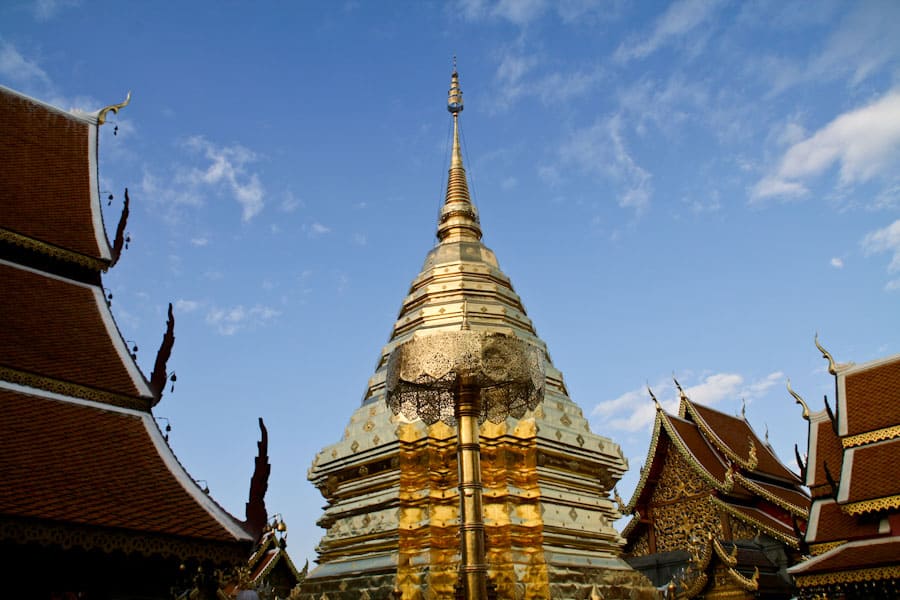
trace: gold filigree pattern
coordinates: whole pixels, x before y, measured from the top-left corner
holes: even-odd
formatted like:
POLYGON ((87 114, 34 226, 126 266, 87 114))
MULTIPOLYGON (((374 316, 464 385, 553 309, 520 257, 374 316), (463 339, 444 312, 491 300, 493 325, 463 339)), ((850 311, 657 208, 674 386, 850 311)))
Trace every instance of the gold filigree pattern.
POLYGON ((817 556, 834 549, 846 543, 847 540, 840 540, 838 541, 830 542, 818 544, 810 545, 809 548, 810 554, 813 556, 817 556))
POLYGON ((0 227, 0 240, 5 241, 26 249, 38 252, 55 259, 77 264, 96 271, 105 271, 110 267, 110 262, 85 255, 34 239, 0 227))
POLYGON ((656 542, 656 552, 663 552, 688 549, 696 539, 706 540, 709 532, 719 536, 721 527, 718 516, 718 512, 712 504, 709 496, 702 496, 667 505, 654 507, 652 515, 656 542))
POLYGON ((86 550, 98 550, 108 553, 119 551, 127 554, 138 553, 144 556, 153 556, 174 557, 182 560, 191 559, 207 559, 222 564, 243 564, 246 560, 246 553, 234 544, 223 544, 196 542, 174 537, 139 533, 131 531, 118 531, 57 523, 27 522, 17 519, 0 519, 0 539, 13 541, 17 543, 36 543, 68 549, 77 547, 86 550))
POLYGON ((800 517, 806 518, 808 514, 808 510, 793 504, 772 493, 752 480, 736 472, 735 477, 740 483, 743 486, 793 514, 800 517))
POLYGON ((668 452, 665 459, 661 477, 657 483, 651 498, 651 503, 671 502, 680 499, 696 495, 710 489, 703 479, 696 474, 694 469, 680 452, 668 452))
POLYGON ((900 494, 894 496, 884 497, 875 499, 839 505, 842 511, 850 515, 860 515, 865 513, 886 510, 894 510, 900 508, 900 494))
POLYGON ((890 439, 900 437, 900 425, 899 425, 842 438, 842 444, 844 448, 848 448, 890 439))
POLYGON ((900 579, 900 565, 889 566, 836 572, 811 575, 803 575, 799 574, 795 576, 795 585, 800 588, 824 585, 842 584, 893 579, 900 579))
POLYGON ((760 531, 786 544, 795 549, 799 549, 799 541, 792 535, 787 535, 780 531, 775 529, 756 519, 736 510, 726 503, 716 498, 712 498, 713 503, 723 509, 734 518, 732 522, 733 539, 751 539, 757 534, 755 533, 749 537, 739 536, 735 532, 735 521, 742 522, 756 528, 760 531))
POLYGON ((629 554, 631 556, 645 556, 650 554, 649 539, 649 533, 644 533, 636 540, 629 554))
POLYGON ((0 379, 8 382, 69 396, 142 411, 147 411, 150 407, 150 399, 136 398, 79 385, 74 383, 62 381, 21 371, 7 367, 0 366, 0 379))

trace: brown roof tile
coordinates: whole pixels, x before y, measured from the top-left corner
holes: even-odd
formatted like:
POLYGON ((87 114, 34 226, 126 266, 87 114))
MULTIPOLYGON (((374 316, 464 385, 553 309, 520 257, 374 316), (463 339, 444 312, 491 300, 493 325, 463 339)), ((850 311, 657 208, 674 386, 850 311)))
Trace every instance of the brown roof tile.
POLYGON ((719 455, 708 443, 695 424, 675 416, 666 414, 663 418, 666 418, 695 460, 718 482, 724 483, 726 467, 719 455))
POLYGON ((828 496, 832 493, 825 474, 825 467, 826 461, 830 473, 836 483, 840 481, 843 450, 840 440, 834 432, 831 421, 827 420, 810 422, 811 443, 814 435, 815 448, 811 448, 810 457, 811 462, 808 466, 807 484, 813 497, 819 497, 824 494, 828 496))
POLYGON ((30 518, 223 542, 238 540, 186 491, 160 455, 145 426, 145 420, 152 417, 131 411, 112 410, 0 389, 0 515, 30 518))
POLYGON ((836 502, 830 499, 824 499, 816 502, 814 508, 809 515, 815 522, 809 522, 807 542, 811 544, 823 543, 844 540, 850 540, 878 535, 879 524, 877 520, 864 520, 845 513, 836 502))
POLYGON ((93 288, 0 263, 0 315, 3 315, 0 330, 0 365, 41 376, 129 396, 140 396, 139 392, 123 360, 113 344, 100 311, 108 311, 107 307, 97 301, 93 288))
POLYGON ((844 453, 844 465, 838 498, 843 503, 851 503, 892 496, 900 495, 900 479, 896 476, 900 471, 897 464, 900 459, 900 438, 848 449, 844 453))
POLYGON ((798 475, 786 467, 774 454, 767 444, 763 443, 744 419, 731 416, 711 408, 690 401, 690 407, 696 415, 701 418, 712 432, 735 454, 745 460, 749 459, 749 440, 752 439, 756 447, 758 463, 755 471, 773 477, 799 484, 800 480, 798 475))
POLYGON ((888 538, 867 540, 848 543, 808 561, 791 568, 790 572, 795 576, 807 576, 820 573, 830 573, 860 569, 870 569, 879 567, 900 565, 900 537, 890 537, 888 538))
POLYGON ((846 419, 848 435, 855 435, 900 424, 900 355, 894 359, 881 364, 848 373, 845 380, 845 398, 846 414, 840 416, 846 419))
MULTIPOLYGON (((0 225, 13 232, 91 257, 103 259, 97 240, 92 205, 89 153, 90 124, 72 116, 0 87, 0 166, 0 225)), ((100 238, 105 240, 105 231, 100 238)))

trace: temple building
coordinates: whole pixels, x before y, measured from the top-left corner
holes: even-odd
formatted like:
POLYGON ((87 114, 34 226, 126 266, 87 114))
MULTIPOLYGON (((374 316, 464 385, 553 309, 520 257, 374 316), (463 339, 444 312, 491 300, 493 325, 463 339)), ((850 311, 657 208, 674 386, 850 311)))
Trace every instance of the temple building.
POLYGON ((900 462, 900 354, 862 364, 836 364, 831 355, 819 345, 835 381, 835 410, 825 397, 825 409, 812 413, 800 396, 793 392, 809 423, 808 458, 805 467, 805 481, 813 498, 805 540, 811 558, 790 569, 802 599, 900 598, 900 462))
POLYGON ((429 426, 423 420, 394 415, 386 403, 386 373, 392 352, 415 335, 462 330, 510 335, 538 351, 545 375, 543 402, 520 418, 508 417, 496 423, 486 420, 480 427, 481 472, 484 502, 483 515, 488 577, 497 599, 656 598, 654 587, 621 558, 624 541, 612 524, 621 514, 609 494, 628 466, 617 443, 592 432, 582 410, 570 399, 561 372, 555 367, 510 280, 500 268, 495 254, 482 243, 482 227, 470 196, 460 148, 457 116, 462 109, 462 93, 454 70, 448 106, 455 123, 446 195, 437 226, 437 244, 427 253, 421 272, 414 278, 361 403, 351 417, 342 439, 318 452, 307 475, 328 502, 319 523, 326 531, 317 549, 318 563, 301 587, 303 600, 447 599, 455 597, 460 571, 460 514, 455 429, 440 420, 429 426))
POLYGON ((633 497, 623 511, 633 516, 623 531, 629 563, 650 578, 656 586, 669 588, 673 598, 791 598, 794 591, 786 569, 800 559, 801 541, 810 502, 799 476, 782 464, 767 441, 761 441, 744 417, 734 417, 693 402, 676 382, 681 399, 677 416, 667 413, 656 400, 656 417, 649 452, 633 497))
POLYGON ((101 275, 115 264, 128 240, 125 230, 129 207, 127 191, 114 242, 110 245, 103 222, 98 182, 98 133, 109 112, 118 112, 126 103, 89 114, 63 111, 0 86, 0 346, 0 544, 4 597, 47 599, 173 598, 181 591, 195 598, 214 598, 218 584, 213 571, 244 564, 267 521, 264 497, 268 475, 264 429, 244 522, 227 513, 192 478, 173 453, 152 412, 170 378, 166 366, 174 341, 174 318, 170 304, 167 327, 150 379, 142 374, 113 317, 101 275))

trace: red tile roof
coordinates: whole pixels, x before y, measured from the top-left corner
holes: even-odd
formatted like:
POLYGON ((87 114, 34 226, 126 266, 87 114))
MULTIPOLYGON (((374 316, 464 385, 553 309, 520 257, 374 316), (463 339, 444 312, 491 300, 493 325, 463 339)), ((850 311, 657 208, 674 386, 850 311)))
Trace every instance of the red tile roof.
POLYGON ((836 483, 840 480, 843 455, 843 450, 840 439, 834 431, 830 420, 826 417, 822 420, 813 419, 810 423, 810 449, 807 468, 807 485, 810 489, 811 495, 815 498, 824 495, 831 495, 832 491, 825 474, 825 464, 827 463, 830 474, 836 483))
POLYGON ((693 458, 716 480, 721 483, 725 482, 726 467, 723 461, 706 440, 695 424, 675 416, 664 414, 663 418, 667 420, 693 458))
POLYGON ((744 460, 749 460, 750 439, 752 439, 757 451, 757 463, 756 472, 797 484, 801 483, 798 475, 783 465, 768 446, 760 440, 745 419, 731 416, 711 408, 692 402, 688 402, 688 410, 696 417, 702 420, 709 430, 734 454, 744 460))
POLYGON ((900 480, 897 476, 900 472, 898 465, 900 458, 900 438, 845 450, 838 499, 842 504, 900 495, 900 480))
POLYGON ((0 465, 0 515, 199 539, 214 542, 249 542, 250 538, 231 517, 204 495, 183 471, 161 438, 151 415, 125 409, 107 408, 93 403, 50 398, 31 394, 0 387, 0 465))
POLYGON ((828 552, 793 567, 789 570, 791 574, 797 577, 865 569, 867 570, 879 567, 900 565, 900 537, 887 537, 855 541, 844 544, 828 552))
POLYGON ((806 541, 810 544, 817 544, 838 541, 844 541, 864 537, 878 536, 879 524, 877 520, 862 521, 856 517, 846 514, 834 500, 824 499, 816 502, 814 507, 810 514, 810 521, 806 541))
POLYGON ((101 224, 99 235, 105 248, 101 251, 96 224, 100 211, 98 191, 92 188, 92 174, 96 179, 96 164, 91 164, 91 137, 96 135, 96 126, 83 119, 28 98, 0 86, 0 129, 3 133, 0 145, 0 206, 0 228, 96 259, 109 260, 109 247, 101 224))
POLYGON ((850 370, 844 377, 844 396, 842 405, 846 408, 839 416, 847 425, 846 435, 855 435, 900 424, 900 355, 871 366, 863 365, 850 370))
MULTIPOLYGON (((0 279, 2 286, 0 293, 0 314, 15 316, 4 320, 0 332, 0 365, 39 376, 136 398, 150 395, 149 389, 130 357, 117 331, 99 288, 93 287, 46 275, 0 261, 0 279)), ((39 383, 28 383, 37 387, 44 387, 39 383)))

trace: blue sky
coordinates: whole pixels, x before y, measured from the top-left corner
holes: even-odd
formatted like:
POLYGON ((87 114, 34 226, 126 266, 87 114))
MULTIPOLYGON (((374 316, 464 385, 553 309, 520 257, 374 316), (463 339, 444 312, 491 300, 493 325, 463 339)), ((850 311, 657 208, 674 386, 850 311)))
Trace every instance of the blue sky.
POLYGON ((139 346, 138 363, 148 373, 164 330, 166 303, 176 304, 175 389, 155 410, 172 423, 171 444, 187 469, 230 511, 242 517, 261 415, 269 425, 272 474, 267 504, 288 521, 290 547, 297 563, 314 555, 323 498, 305 479, 315 451, 338 440, 361 397, 410 283, 432 243, 447 170, 450 121, 445 106, 452 56, 456 53, 467 108, 462 116, 466 163, 487 244, 496 253, 593 429, 619 442, 632 465, 620 488, 627 501, 646 453, 653 410, 644 388, 648 382, 666 406, 674 408, 673 372, 694 399, 733 414, 741 410, 791 466, 795 442, 804 449, 807 429, 784 386, 786 376, 815 410, 834 387, 812 342, 815 331, 837 360, 861 362, 900 352, 900 121, 900 4, 893 2, 719 2, 629 3, 612 0, 415 2, 127 3, 44 0, 0 5, 0 83, 64 108, 96 109, 121 101, 130 89, 134 100, 101 131, 101 190, 114 195, 105 220, 113 228, 126 185, 132 198, 131 247, 105 281, 122 335, 139 346))

